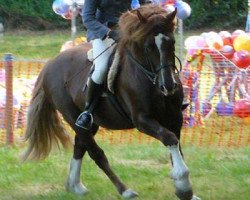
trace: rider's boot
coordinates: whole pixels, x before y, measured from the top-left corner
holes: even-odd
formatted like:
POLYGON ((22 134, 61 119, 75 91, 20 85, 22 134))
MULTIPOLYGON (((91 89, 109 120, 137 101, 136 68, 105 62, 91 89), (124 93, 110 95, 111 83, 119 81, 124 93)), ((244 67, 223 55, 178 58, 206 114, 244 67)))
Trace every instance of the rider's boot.
POLYGON ((84 111, 78 117, 75 124, 79 127, 84 129, 89 130, 91 127, 93 122, 93 118, 92 113, 91 113, 95 106, 98 100, 101 95, 102 91, 102 85, 95 83, 90 77, 90 82, 89 80, 87 90, 86 101, 84 111))

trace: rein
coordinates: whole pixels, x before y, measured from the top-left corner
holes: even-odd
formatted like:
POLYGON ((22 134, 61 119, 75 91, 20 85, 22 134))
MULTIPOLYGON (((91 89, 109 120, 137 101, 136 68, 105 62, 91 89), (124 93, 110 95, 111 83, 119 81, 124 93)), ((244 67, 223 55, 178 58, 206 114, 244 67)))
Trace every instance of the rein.
MULTIPOLYGON (((158 73, 159 73, 161 69, 163 69, 167 67, 169 67, 169 65, 163 66, 158 67, 160 68, 154 69, 153 64, 149 59, 148 51, 146 51, 146 59, 149 66, 150 64, 151 71, 146 69, 132 54, 127 48, 126 50, 129 57, 136 65, 149 79, 155 86, 157 78, 158 77, 158 73)), ((176 74, 180 75, 179 74, 182 69, 182 65, 180 60, 175 54, 175 59, 176 57, 180 65, 180 69, 178 69, 175 65, 174 67, 176 71, 176 74)))

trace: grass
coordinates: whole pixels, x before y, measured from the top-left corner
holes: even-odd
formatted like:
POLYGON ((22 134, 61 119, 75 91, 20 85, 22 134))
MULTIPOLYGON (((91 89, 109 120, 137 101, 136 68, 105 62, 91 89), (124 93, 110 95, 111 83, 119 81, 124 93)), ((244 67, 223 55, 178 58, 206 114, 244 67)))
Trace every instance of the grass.
MULTIPOLYGON (((24 149, 20 147, 2 147, 0 150, 0 186, 1 200, 6 200, 10 199, 21 200, 29 199, 36 200, 48 199, 50 200, 83 199, 65 191, 64 184, 68 170, 68 164, 72 153, 63 151, 54 153, 47 159, 43 161, 37 162, 19 163, 18 155, 24 149)), ((223 200, 233 199, 242 200, 248 199, 250 193, 249 189, 250 183, 250 164, 249 149, 243 148, 233 150, 208 148, 202 148, 191 146, 184 146, 185 158, 191 172, 191 178, 195 192, 198 195, 203 199, 212 200, 218 199, 223 200)), ((100 145, 106 153, 114 170, 128 186, 137 191, 140 195, 139 199, 146 200, 170 200, 177 199, 174 195, 174 188, 168 175, 170 170, 170 161, 167 150, 161 145, 157 143, 152 143, 151 145, 141 144, 129 144, 111 145, 107 142, 99 141, 100 145)), ((104 174, 87 155, 82 163, 84 163, 81 177, 90 192, 84 199, 87 200, 116 200, 121 199, 116 191, 114 187, 104 174)))
MULTIPOLYGON (((15 57, 19 58, 34 59, 48 59, 55 56, 60 50, 62 44, 66 41, 71 39, 71 34, 69 30, 63 31, 55 31, 49 32, 43 31, 39 32, 21 31, 15 31, 15 33, 9 32, 5 33, 3 42, 0 43, 0 58, 3 57, 4 53, 12 53, 15 57)), ((85 32, 80 32, 76 35, 80 36, 84 36, 85 32)), ((188 34, 186 32, 184 36, 185 38, 188 34)), ((177 46, 176 52, 179 52, 177 46)), ((193 31, 192 34, 196 34, 193 31)), ((176 36, 177 40, 178 40, 178 36, 176 36)))
MULTIPOLYGON (((191 178, 195 192, 199 196, 203 199, 210 200, 220 199, 221 200, 245 200, 249 198, 250 192, 250 151, 248 147, 233 148, 229 149, 224 147, 222 148, 216 145, 199 147, 186 141, 183 150, 186 162, 191 171, 191 178)), ((0 146, 0 200, 24 200, 28 199, 37 200, 58 200, 83 199, 65 191, 64 187, 64 183, 67 176, 68 164, 73 153, 67 152, 54 153, 46 160, 39 162, 20 163, 18 156, 23 149, 22 145, 12 147, 0 146)), ((113 168, 126 184, 140 194, 140 199, 145 200, 172 200, 176 199, 173 186, 168 176, 170 168, 170 162, 168 154, 165 147, 156 142, 142 143, 119 144, 115 143, 111 145, 108 141, 98 140, 108 157, 113 168)), ((61 46, 65 41, 70 39, 70 32, 52 32, 48 33, 42 32, 29 32, 24 31, 13 34, 9 32, 5 34, 3 43, 0 43, 0 56, 3 57, 4 53, 10 52, 16 57, 30 59, 48 59, 56 55, 59 51, 61 46)), ((90 192, 84 199, 88 200, 119 200, 120 198, 110 181, 106 177, 88 156, 85 156, 82 174, 82 179, 90 192)), ((229 137, 232 132, 239 134, 236 121, 231 122, 227 121, 231 125, 237 127, 228 131, 229 137)), ((219 130, 222 123, 215 121, 214 128, 219 130)), ((201 128, 196 128, 196 131, 210 137, 207 132, 202 131, 201 128)), ((199 136, 195 132, 196 138, 190 139, 199 142, 199 136)), ((214 134, 213 139, 219 139, 220 135, 214 134)), ((192 134, 185 133, 187 137, 192 137, 192 134)), ((247 134, 243 137, 249 137, 249 130, 247 134)))
POLYGON ((65 41, 70 40, 70 32, 68 31, 64 31, 58 32, 60 31, 46 32, 36 32, 18 31, 17 33, 13 33, 9 32, 5 33, 4 37, 4 41, 0 44, 0 56, 3 57, 4 53, 12 53, 15 57, 19 58, 34 59, 48 59, 55 56, 59 51, 61 46, 65 41))

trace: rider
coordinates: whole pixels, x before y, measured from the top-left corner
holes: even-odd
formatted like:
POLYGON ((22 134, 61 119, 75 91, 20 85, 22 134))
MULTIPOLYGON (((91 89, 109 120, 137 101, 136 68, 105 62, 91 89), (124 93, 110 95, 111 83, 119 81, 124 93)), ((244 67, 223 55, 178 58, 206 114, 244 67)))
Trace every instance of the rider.
MULTIPOLYGON (((102 84, 104 80, 108 67, 108 61, 111 54, 114 48, 113 44, 119 40, 119 34, 116 29, 120 15, 124 12, 130 9, 134 4, 136 0, 85 0, 84 6, 82 10, 82 18, 84 24, 87 29, 87 40, 92 42, 93 50, 94 64, 95 68, 92 75, 88 82, 86 101, 84 111, 79 116, 76 121, 76 126, 86 129, 90 129, 93 121, 93 119, 90 108, 92 103, 97 101, 101 95, 102 89, 102 84)), ((137 5, 147 3, 151 3, 146 0, 139 0, 137 5)))

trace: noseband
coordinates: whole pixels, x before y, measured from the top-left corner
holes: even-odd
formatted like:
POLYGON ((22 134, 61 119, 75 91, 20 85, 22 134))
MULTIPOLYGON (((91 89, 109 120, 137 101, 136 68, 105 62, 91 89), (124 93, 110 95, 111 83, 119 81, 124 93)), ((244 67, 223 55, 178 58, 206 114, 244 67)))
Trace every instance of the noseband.
POLYGON ((130 50, 127 49, 127 53, 129 57, 143 73, 148 77, 151 82, 155 85, 158 77, 159 72, 163 69, 169 67, 173 67, 175 70, 175 72, 178 76, 179 74, 179 73, 182 69, 182 65, 180 59, 175 55, 180 65, 180 69, 179 69, 174 65, 167 65, 161 66, 157 68, 154 67, 154 65, 150 59, 149 61, 149 55, 148 50, 149 49, 145 48, 145 58, 146 56, 147 65, 149 65, 151 69, 151 71, 149 70, 144 66, 136 59, 135 59, 130 50))

